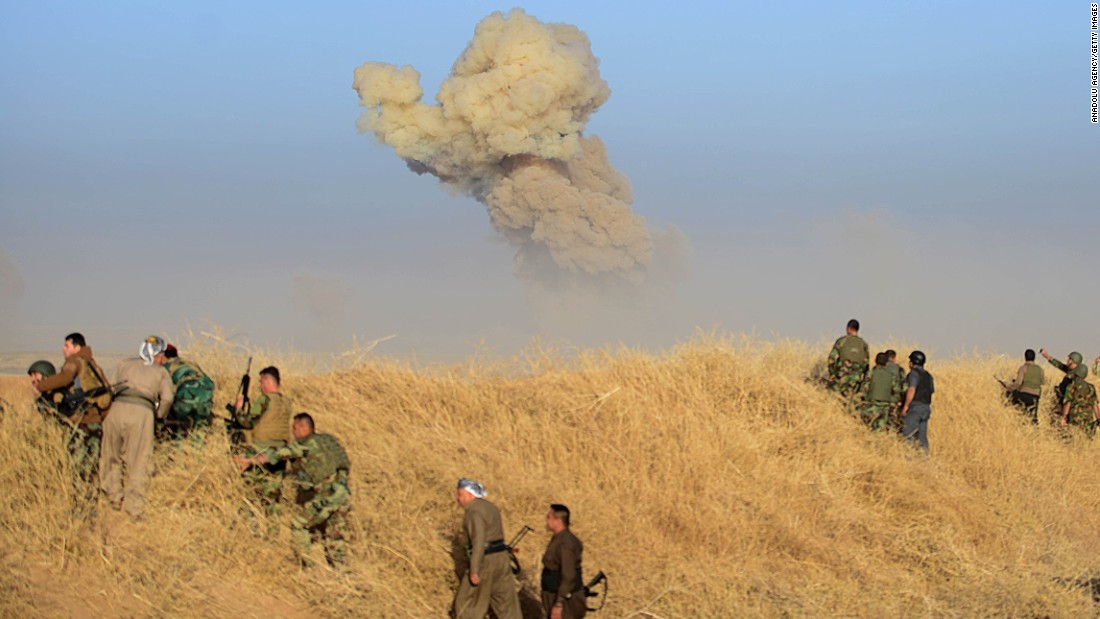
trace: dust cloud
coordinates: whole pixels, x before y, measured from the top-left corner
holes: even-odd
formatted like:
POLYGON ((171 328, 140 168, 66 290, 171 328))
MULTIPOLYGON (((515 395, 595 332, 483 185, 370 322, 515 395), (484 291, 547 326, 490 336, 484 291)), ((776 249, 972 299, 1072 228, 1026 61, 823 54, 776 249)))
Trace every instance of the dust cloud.
MULTIPOLYGON (((413 67, 367 62, 355 70, 353 85, 365 110, 357 126, 393 148, 414 172, 435 176, 451 190, 471 196, 486 206, 493 227, 516 247, 514 273, 527 284, 532 304, 542 314, 551 312, 546 296, 576 309, 572 299, 584 305, 598 304, 593 298, 628 296, 649 278, 659 242, 631 207, 633 197, 629 181, 610 164, 605 146, 598 137, 583 135, 588 118, 611 96, 586 35, 573 25, 543 23, 517 8, 507 14, 493 13, 478 24, 473 38, 438 91, 435 104, 423 103, 419 74, 413 67)), ((657 232, 666 236, 664 243, 682 242, 682 234, 657 232)))

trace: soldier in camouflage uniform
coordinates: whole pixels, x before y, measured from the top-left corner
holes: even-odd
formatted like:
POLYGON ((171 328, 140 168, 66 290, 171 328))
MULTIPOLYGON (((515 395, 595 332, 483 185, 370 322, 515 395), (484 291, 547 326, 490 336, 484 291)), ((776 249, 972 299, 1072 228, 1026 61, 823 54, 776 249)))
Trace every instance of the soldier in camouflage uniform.
POLYGON ((881 352, 876 355, 875 361, 876 365, 872 370, 864 390, 864 400, 861 407, 863 421, 873 430, 878 431, 890 429, 899 410, 898 404, 903 392, 902 386, 898 381, 897 373, 888 367, 888 356, 886 352, 881 352))
POLYGON ((170 376, 176 390, 175 400, 163 426, 171 439, 178 443, 181 439, 191 436, 193 445, 201 445, 202 437, 211 423, 215 384, 197 363, 179 358, 177 348, 169 343, 163 353, 157 356, 157 363, 163 366, 170 376))
MULTIPOLYGON (((253 402, 250 407, 243 407, 243 393, 236 401, 233 414, 236 421, 244 428, 250 430, 250 442, 245 451, 246 457, 254 457, 267 450, 285 447, 291 438, 291 400, 282 394, 279 370, 273 366, 267 366, 258 374, 262 395, 253 402)), ((281 511, 282 486, 285 473, 285 461, 281 460, 249 468, 244 473, 244 481, 255 490, 265 514, 269 519, 268 534, 272 535, 276 530, 273 520, 281 511)), ((254 520, 254 515, 250 509, 244 509, 245 516, 254 520)))
POLYGON ((1054 412, 1056 416, 1061 415, 1065 402, 1066 391, 1074 379, 1073 370, 1077 368, 1083 361, 1083 357, 1080 353, 1075 351, 1070 353, 1064 363, 1053 358, 1045 348, 1041 348, 1040 353, 1049 363, 1061 371, 1065 373, 1063 379, 1055 389, 1055 403, 1054 412))
POLYGON ((301 509, 291 522, 291 532, 296 555, 304 566, 309 564, 309 553, 313 542, 319 540, 323 543, 326 560, 334 567, 342 566, 346 561, 347 552, 346 543, 349 537, 347 515, 350 509, 350 490, 348 484, 350 462, 345 450, 333 436, 314 432, 314 419, 307 413, 300 413, 294 417, 292 431, 296 440, 283 447, 267 449, 249 458, 236 458, 243 471, 251 466, 289 461, 293 482, 297 487, 297 503, 301 509))
POLYGON ((1088 367, 1082 363, 1072 370, 1071 374, 1072 378, 1065 394, 1060 423, 1061 427, 1074 426, 1085 432, 1091 439, 1095 434, 1096 426, 1100 419, 1100 408, 1095 387, 1087 381, 1088 367))
POLYGON ((867 344, 858 334, 860 326, 857 320, 853 319, 848 321, 847 328, 847 334, 836 340, 830 352, 828 362, 828 387, 846 399, 860 393, 868 371, 869 361, 869 350, 867 344))
POLYGON ((886 366, 888 370, 895 372, 899 394, 895 404, 895 408, 890 415, 890 427, 900 434, 902 431, 903 419, 900 411, 902 406, 905 393, 907 389, 907 374, 906 370, 896 363, 897 356, 897 352, 891 348, 885 351, 888 358, 886 366))
POLYGON ((106 409, 110 406, 111 394, 102 388, 109 385, 104 373, 95 361, 83 335, 75 332, 66 336, 62 349, 65 359, 60 371, 50 376, 41 375, 37 380, 32 374, 32 384, 39 394, 54 401, 58 392, 64 395, 56 410, 70 426, 67 447, 69 451, 73 468, 84 480, 93 481, 97 478, 102 434, 102 423, 106 409), (86 393, 104 392, 89 399, 86 393))

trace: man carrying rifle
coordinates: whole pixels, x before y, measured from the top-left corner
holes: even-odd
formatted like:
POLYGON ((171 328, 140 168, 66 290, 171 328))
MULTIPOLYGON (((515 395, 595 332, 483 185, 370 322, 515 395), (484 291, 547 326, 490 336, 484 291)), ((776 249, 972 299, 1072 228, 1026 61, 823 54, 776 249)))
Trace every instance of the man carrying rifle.
POLYGON ((541 597, 545 616, 549 619, 581 619, 587 614, 586 597, 582 575, 582 560, 583 544, 570 530, 570 512, 567 506, 560 504, 550 504, 546 519, 546 527, 553 535, 543 556, 543 568, 541 576, 541 597))
POLYGON ((1028 414, 1033 424, 1038 424, 1038 408, 1044 377, 1043 369, 1035 363, 1035 351, 1028 348, 1025 352, 1025 363, 1020 366, 1015 377, 1012 382, 1005 384, 1006 393, 1011 403, 1028 414))
POLYGON ((491 607, 498 619, 521 619, 521 613, 514 578, 511 571, 509 546, 505 543, 502 523, 499 509, 484 498, 488 495, 483 485, 471 479, 463 478, 458 481, 455 500, 465 511, 463 525, 470 553, 470 564, 467 572, 459 585, 454 604, 454 619, 483 619, 491 607))
POLYGON ((103 446, 100 465, 100 486, 115 511, 124 508, 133 520, 141 520, 144 508, 145 491, 150 473, 153 448, 155 418, 163 418, 171 408, 175 390, 166 372, 155 363, 155 357, 165 349, 165 341, 159 337, 150 335, 143 343, 139 351, 140 358, 125 359, 115 368, 114 379, 116 386, 125 382, 125 387, 119 390, 103 425, 103 446), (127 479, 123 485, 123 463, 127 479))
POLYGON ((81 333, 74 332, 65 337, 62 349, 65 359, 62 369, 55 374, 48 376, 43 372, 29 372, 32 384, 40 395, 52 398, 59 393, 63 396, 56 409, 73 427, 68 447, 71 455, 74 468, 85 479, 91 481, 96 477, 96 468, 100 458, 100 448, 104 415, 111 402, 111 394, 103 371, 95 361, 90 347, 81 333))
MULTIPOLYGON (((256 456, 266 450, 283 448, 290 442, 292 410, 291 400, 281 392, 280 371, 272 365, 260 370, 259 379, 262 395, 248 406, 244 405, 247 394, 239 394, 233 408, 234 421, 241 427, 251 431, 245 454, 246 458, 256 456)), ((275 463, 253 466, 244 472, 244 480, 254 488, 266 516, 272 520, 280 511, 280 503, 286 460, 280 460, 275 463)), ((268 533, 273 536, 277 530, 273 523, 269 522, 268 533)), ((245 510, 247 517, 253 517, 251 510, 245 510)))

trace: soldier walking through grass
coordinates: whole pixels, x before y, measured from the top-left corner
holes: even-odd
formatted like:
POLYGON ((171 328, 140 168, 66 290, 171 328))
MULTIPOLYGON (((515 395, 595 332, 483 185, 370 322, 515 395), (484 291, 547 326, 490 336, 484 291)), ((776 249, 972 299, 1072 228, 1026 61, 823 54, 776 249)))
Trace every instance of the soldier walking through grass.
POLYGON ((1098 405, 1096 389, 1087 379, 1088 369, 1086 365, 1080 364, 1071 371, 1072 380, 1066 390, 1061 415, 1060 424, 1063 428, 1071 426, 1078 428, 1091 438, 1095 435, 1096 426, 1100 421, 1100 405, 1098 405))
POLYGON ((583 619, 587 611, 582 570, 583 543, 570 531, 570 511, 566 505, 552 503, 546 516, 546 527, 553 535, 542 558, 543 567, 540 580, 541 596, 545 616, 549 619, 583 619))
POLYGON ((928 422, 930 417, 932 396, 935 390, 933 377, 924 367, 926 360, 925 354, 918 350, 912 352, 909 356, 910 371, 907 377, 907 389, 902 409, 903 421, 902 433, 905 438, 918 444, 925 452, 929 452, 928 431, 928 422))
MULTIPOLYGON (((251 430, 250 439, 245 455, 251 457, 269 449, 277 449, 286 446, 290 439, 291 411, 291 400, 281 392, 281 377, 278 369, 272 365, 260 370, 259 379, 262 395, 254 401, 250 407, 244 407, 243 395, 239 396, 234 407, 234 418, 241 427, 251 430)), ((252 467, 244 471, 244 479, 256 492, 266 517, 273 520, 279 512, 286 461, 279 461, 252 467)), ((245 516, 255 521, 255 517, 250 509, 244 509, 245 516)), ((275 534, 276 528, 269 520, 268 535, 275 534)))
POLYGON ((168 376, 154 361, 155 356, 163 351, 165 344, 161 337, 151 336, 140 346, 140 357, 123 360, 116 369, 113 377, 115 385, 125 384, 115 397, 103 425, 103 442, 100 466, 100 486, 114 510, 124 508, 133 520, 141 519, 144 509, 145 491, 151 471, 154 434, 154 417, 163 417, 170 410, 173 399, 173 386, 168 376), (127 479, 123 484, 123 464, 127 479))
POLYGON ((888 354, 880 351, 875 358, 875 366, 872 370, 864 395, 864 400, 861 406, 863 420, 872 430, 879 431, 890 429, 894 417, 898 409, 898 404, 903 391, 896 372, 888 367, 888 354))
POLYGON ((1032 423, 1038 425, 1038 408, 1044 377, 1043 369, 1035 361, 1036 352, 1032 349, 1027 349, 1024 354, 1025 362, 1019 367, 1014 379, 1005 386, 1009 400, 1015 406, 1028 414, 1032 423))
POLYGON ((453 611, 455 619, 483 619, 491 608, 498 619, 520 619, 521 615, 514 577, 511 572, 509 549, 504 540, 503 527, 499 510, 494 504, 486 500, 487 493, 483 485, 471 479, 463 478, 458 481, 455 501, 464 508, 463 527, 469 551, 469 568, 460 582, 455 598, 453 611))
POLYGON ((830 352, 828 360, 828 387, 845 398, 849 398, 861 391, 869 367, 869 349, 865 341, 858 335, 860 327, 858 320, 852 319, 847 322, 846 334, 836 340, 830 352))
POLYGON ((271 447, 252 457, 235 459, 243 471, 252 466, 288 462, 292 481, 297 490, 296 500, 299 510, 291 522, 291 532, 295 553, 302 565, 310 565, 310 551, 314 541, 322 541, 326 560, 331 566, 340 567, 346 564, 348 532, 347 515, 350 509, 350 491, 348 480, 350 461, 345 450, 336 438, 328 434, 316 433, 313 417, 304 411, 294 417, 292 431, 295 440, 284 447, 271 447))

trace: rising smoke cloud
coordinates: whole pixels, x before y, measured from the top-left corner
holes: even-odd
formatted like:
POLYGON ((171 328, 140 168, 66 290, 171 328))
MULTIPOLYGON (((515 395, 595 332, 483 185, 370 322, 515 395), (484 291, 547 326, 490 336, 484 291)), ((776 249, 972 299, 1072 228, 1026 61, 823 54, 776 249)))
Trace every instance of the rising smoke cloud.
POLYGON ((515 271, 524 281, 554 288, 571 288, 581 284, 641 284, 653 259, 654 240, 643 219, 630 210, 633 198, 628 180, 609 163, 603 141, 583 134, 587 120, 610 97, 610 89, 601 76, 587 36, 573 25, 543 23, 515 8, 509 14, 493 13, 478 24, 473 38, 436 94, 437 104, 421 103, 420 74, 413 68, 368 61, 354 71, 354 86, 365 109, 357 126, 393 148, 414 172, 431 174, 450 187, 471 196, 486 206, 493 226, 517 248, 515 271))

